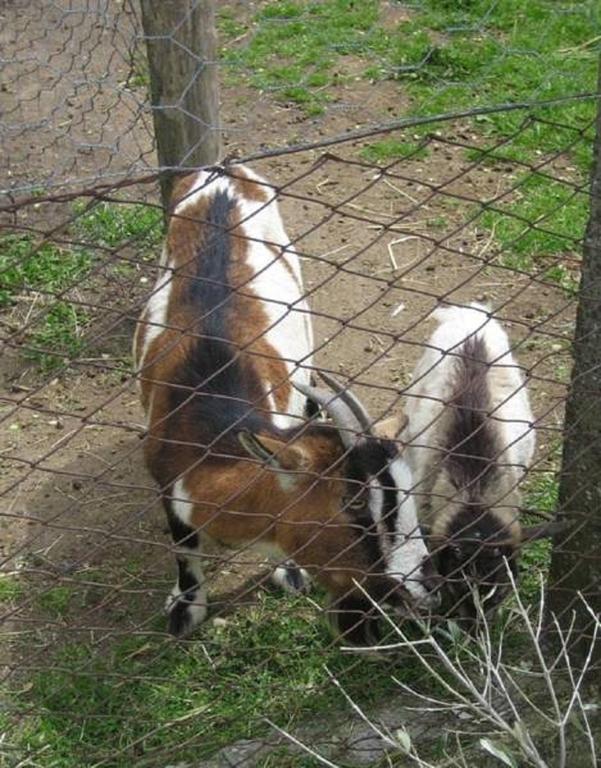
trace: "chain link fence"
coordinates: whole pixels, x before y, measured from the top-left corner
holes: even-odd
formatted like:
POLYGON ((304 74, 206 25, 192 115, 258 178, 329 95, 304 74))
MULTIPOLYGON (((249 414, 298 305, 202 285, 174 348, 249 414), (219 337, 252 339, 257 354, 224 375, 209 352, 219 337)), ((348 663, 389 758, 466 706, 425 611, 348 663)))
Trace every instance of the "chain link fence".
MULTIPOLYGON (((5 173, 0 198, 0 765, 71 766, 596 766, 599 752, 598 179, 589 184, 597 122, 600 19, 597 3, 425 1, 176 3, 151 18, 152 3, 106 2, 2 3, 1 136, 5 173), (433 343, 434 312, 475 302, 489 309, 508 336, 534 413, 529 423, 537 448, 505 507, 524 527, 567 522, 555 535, 523 545, 518 576, 509 568, 504 581, 509 593, 488 619, 473 594, 480 629, 464 634, 461 611, 436 609, 405 619, 377 605, 356 572, 364 606, 383 636, 360 649, 327 628, 333 612, 325 577, 337 564, 303 560, 303 545, 267 560, 248 535, 230 549, 207 549, 202 555, 209 589, 209 617, 184 640, 166 632, 165 600, 172 587, 174 557, 192 534, 169 531, 163 507, 189 501, 172 483, 190 466, 184 447, 203 444, 205 461, 260 471, 238 454, 189 433, 192 411, 185 409, 221 369, 193 384, 136 362, 130 350, 141 312, 184 278, 199 289, 208 313, 218 315, 218 291, 230 291, 222 302, 243 302, 258 339, 234 325, 236 355, 251 367, 273 355, 259 347, 274 329, 257 320, 255 302, 269 315, 288 301, 268 287, 265 299, 246 280, 187 273, 190 261, 175 263, 185 232, 196 232, 208 248, 223 235, 242 264, 255 247, 275 248, 274 264, 298 253, 304 286, 293 303, 312 327, 311 356, 294 369, 293 380, 319 383, 319 371, 332 375, 364 403, 374 424, 393 416, 409 420, 391 443, 406 461, 421 436, 411 431, 423 398, 411 373, 433 343), (241 188, 260 208, 241 222, 228 218, 226 227, 185 200, 199 201, 185 174, 210 164, 215 185, 235 184, 247 166, 267 181, 241 188), (185 394, 163 416, 174 427, 168 436, 150 429, 140 401, 147 385, 185 394), (314 588, 290 594, 271 584, 274 567, 290 556, 308 565, 314 588), (189 46, 197 15, 214 13, 218 37, 215 58, 189 46), (289 241, 254 234, 255 219, 275 194, 289 241), (185 462, 164 482, 153 479, 147 468, 154 441, 185 462), (200 113, 189 106, 219 79, 220 114, 200 113), (177 180, 181 207, 165 211, 166 182, 177 180), (161 91, 156 69, 162 60, 185 81, 168 80, 161 91), (170 250, 158 262, 171 213, 170 250), (164 136, 196 137, 168 148, 164 136)), ((137 333, 165 339, 179 332, 176 349, 213 339, 177 315, 144 314, 137 333)), ((409 541, 428 546, 443 570, 431 519, 408 531, 409 541)), ((245 418, 279 410, 272 376, 272 400, 245 397, 245 418)), ((358 479, 342 513, 351 515, 355 496, 371 492, 380 472, 358 479)), ((419 507, 435 490, 410 480, 400 486, 419 507)), ((315 482, 337 483, 344 456, 315 474, 315 482)), ((202 533, 231 512, 231 500, 215 508, 202 533)), ((385 540, 375 522, 363 525, 362 541, 385 540)), ((314 414, 309 429, 327 430, 328 421, 314 414)), ((435 585, 449 607, 448 580, 435 585)), ((476 475, 477 486, 489 470, 483 464, 476 475)))

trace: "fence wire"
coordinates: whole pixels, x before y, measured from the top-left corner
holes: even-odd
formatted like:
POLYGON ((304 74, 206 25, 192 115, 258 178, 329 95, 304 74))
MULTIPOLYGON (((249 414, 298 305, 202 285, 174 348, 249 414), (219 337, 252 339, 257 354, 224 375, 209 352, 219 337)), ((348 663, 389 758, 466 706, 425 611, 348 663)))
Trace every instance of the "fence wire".
MULTIPOLYGON (((485 766, 513 760, 535 765, 597 764, 600 702, 584 685, 566 649, 573 638, 565 629, 547 662, 543 651, 544 587, 551 567, 552 542, 545 538, 523 547, 516 585, 474 640, 462 634, 458 612, 433 608, 431 618, 380 618, 381 647, 359 651, 327 629, 332 607, 322 584, 338 567, 327 559, 310 569, 315 588, 288 595, 271 583, 274 564, 248 535, 233 547, 202 552, 209 588, 209 617, 185 640, 168 635, 164 604, 173 584, 173 560, 189 533, 171 538, 162 503, 186 504, 180 489, 152 479, 145 462, 156 439, 140 404, 140 385, 151 381, 172 398, 160 422, 182 430, 160 436, 165 452, 189 449, 190 405, 208 381, 162 379, 132 361, 132 340, 142 310, 190 264, 158 263, 165 236, 141 16, 132 2, 4 4, 1 142, 8 172, 0 200, 1 466, 0 515, 0 764, 10 766, 282 766, 412 764, 485 766)), ((532 404, 536 452, 507 509, 526 526, 554 520, 571 501, 559 495, 559 472, 571 472, 561 448, 580 423, 566 424, 584 233, 590 205, 589 171, 595 130, 599 11, 594 3, 358 3, 327 0, 321 3, 271 2, 218 4, 224 154, 245 159, 267 182, 256 195, 276 193, 284 225, 301 264, 304 288, 298 297, 315 334, 307 370, 328 372, 365 402, 373 422, 404 414, 411 422, 419 403, 411 373, 430 344, 436 309, 484 304, 507 331, 532 404)), ((145 315, 139 327, 182 348, 207 338, 177 313, 162 320, 145 315)), ((567 611, 582 600, 598 606, 598 578, 579 594, 571 588, 582 550, 577 531, 555 540, 555 550, 573 558, 562 585, 571 595, 567 611)), ((251 234, 257 214, 226 231, 238 256, 279 240, 251 234)), ((260 301, 247 278, 229 290, 227 302, 253 301, 277 316, 288 299, 260 301)), ((258 365, 267 355, 253 335, 237 327, 237 356, 258 365)), ((204 533, 234 509, 245 488, 240 481, 212 511, 204 533)), ((202 438, 199 466, 241 458, 202 438)), ((183 209, 171 216, 173 226, 207 227, 207 217, 183 209)), ((221 184, 244 173, 236 163, 213 169, 221 184)), ((404 432, 395 443, 403 458, 421 436, 404 432)), ((342 457, 314 477, 336 485, 342 457)), ((595 648, 599 619, 592 608, 585 641, 595 648)), ((344 504, 349 508, 372 486, 358 481, 344 504)), ((276 411, 275 388, 271 405, 259 397, 250 411, 276 411)), ((227 410, 239 407, 234 393, 217 392, 227 410)), ((405 489, 418 503, 426 491, 413 483, 405 489)), ((423 543, 425 528, 409 531, 409 539, 423 543)), ((220 291, 225 282, 213 274, 208 287, 220 291)), ((290 555, 302 559, 306 536, 300 542, 290 555)), ((326 531, 338 521, 322 516, 326 531)), ((362 540, 378 538, 369 526, 362 540)))

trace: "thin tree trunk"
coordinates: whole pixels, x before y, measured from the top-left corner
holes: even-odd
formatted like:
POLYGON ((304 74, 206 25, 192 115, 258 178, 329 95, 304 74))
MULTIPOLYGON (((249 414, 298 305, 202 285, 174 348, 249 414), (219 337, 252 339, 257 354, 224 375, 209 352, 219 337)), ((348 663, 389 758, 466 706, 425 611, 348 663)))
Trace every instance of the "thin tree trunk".
POLYGON ((192 168, 216 163, 220 155, 219 99, 217 62, 217 48, 214 13, 214 0, 141 0, 142 17, 147 46, 150 77, 150 89, 159 164, 165 170, 161 177, 161 194, 165 211, 169 207, 173 182, 173 170, 179 168, 192 168))
MULTIPOLYGON (((574 622, 571 647, 573 660, 581 666, 589 653, 595 621, 591 613, 601 617, 601 101, 597 108, 596 135, 591 183, 591 211, 584 242, 582 270, 574 345, 574 365, 566 411, 559 499, 561 516, 573 526, 567 531, 557 536, 554 541, 548 591, 549 612, 556 616, 565 634, 574 622)), ((601 664, 601 637, 593 653, 593 664, 601 664)), ((601 94, 601 63, 600 59, 599 91, 601 94)))

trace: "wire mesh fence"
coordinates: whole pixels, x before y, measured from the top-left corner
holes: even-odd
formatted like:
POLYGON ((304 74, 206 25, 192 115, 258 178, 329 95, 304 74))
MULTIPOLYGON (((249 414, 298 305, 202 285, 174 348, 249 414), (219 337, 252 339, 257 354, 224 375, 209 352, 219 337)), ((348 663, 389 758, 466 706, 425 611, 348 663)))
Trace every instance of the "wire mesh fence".
POLYGON ((598 676, 599 549, 595 540, 596 360, 590 348, 597 302, 594 269, 579 289, 583 246, 590 266, 598 252, 589 180, 598 101, 599 10, 594 3, 325 2, 222 3, 215 8, 220 55, 210 62, 181 42, 189 14, 212 4, 186 4, 185 18, 159 36, 199 65, 176 105, 152 102, 141 10, 130 2, 3 5, 2 143, 8 171, 0 204, 1 439, 0 762, 9 766, 147 766, 480 765, 597 765, 599 723, 598 676), (176 113, 221 137, 226 165, 177 175, 166 230, 158 173, 175 164, 192 171, 194 153, 158 160, 153 118, 176 113), (219 73, 222 111, 213 126, 182 106, 207 67, 219 73), (522 533, 565 517, 570 527, 517 546, 522 533), (458 543, 470 551, 448 565, 458 543), (579 368, 572 379, 574 341, 579 368))

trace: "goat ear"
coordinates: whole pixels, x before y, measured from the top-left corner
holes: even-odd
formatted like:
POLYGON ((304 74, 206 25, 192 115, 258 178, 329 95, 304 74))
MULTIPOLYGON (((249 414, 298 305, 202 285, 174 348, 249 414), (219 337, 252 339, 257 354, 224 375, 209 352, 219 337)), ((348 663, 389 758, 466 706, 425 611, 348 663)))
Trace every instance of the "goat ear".
POLYGON ((238 433, 239 441, 249 455, 258 460, 266 463, 275 469, 296 471, 309 469, 310 464, 309 457, 304 449, 296 443, 291 445, 284 441, 276 438, 261 435, 260 437, 254 433, 244 430, 238 433))
POLYGON ((386 418, 375 423, 372 430, 374 436, 382 439, 391 440, 396 440, 405 428, 408 422, 408 418, 404 413, 386 418))
POLYGON ((536 525, 522 528, 521 535, 521 543, 527 543, 545 538, 550 538, 568 529, 570 525, 566 522, 558 521, 552 521, 536 525))

